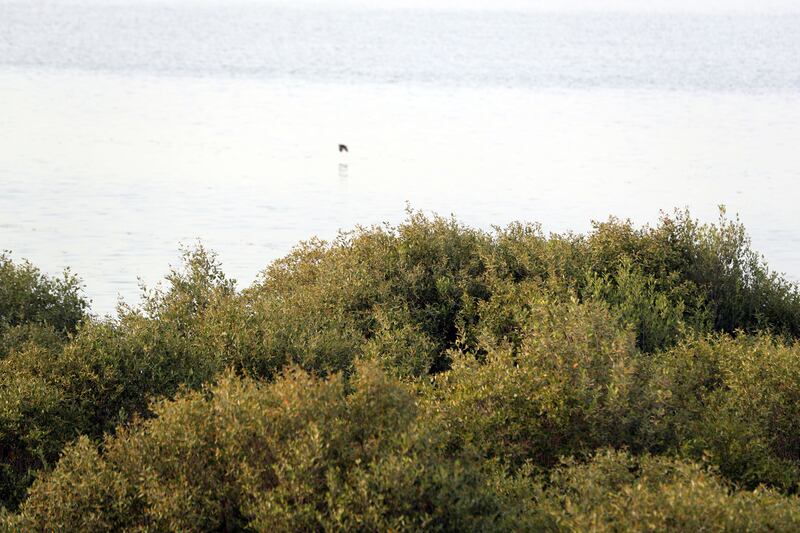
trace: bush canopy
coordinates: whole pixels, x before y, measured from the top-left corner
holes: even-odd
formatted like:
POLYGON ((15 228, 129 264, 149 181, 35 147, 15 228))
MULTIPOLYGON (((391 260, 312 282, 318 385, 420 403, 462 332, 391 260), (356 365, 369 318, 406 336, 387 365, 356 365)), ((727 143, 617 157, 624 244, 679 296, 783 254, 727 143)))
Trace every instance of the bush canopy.
POLYGON ((116 317, 92 317, 76 276, 48 277, 31 265, 0 254, 0 527, 10 530, 153 531, 437 530, 642 531, 793 531, 800 528, 800 292, 795 284, 772 272, 752 247, 742 225, 721 212, 718 222, 704 225, 680 210, 644 228, 612 218, 584 234, 544 234, 538 225, 517 223, 488 232, 467 227, 453 219, 410 212, 404 223, 355 229, 330 242, 310 239, 267 267, 254 284, 241 290, 225 275, 215 255, 201 246, 184 250, 184 261, 136 305, 120 304, 116 317))

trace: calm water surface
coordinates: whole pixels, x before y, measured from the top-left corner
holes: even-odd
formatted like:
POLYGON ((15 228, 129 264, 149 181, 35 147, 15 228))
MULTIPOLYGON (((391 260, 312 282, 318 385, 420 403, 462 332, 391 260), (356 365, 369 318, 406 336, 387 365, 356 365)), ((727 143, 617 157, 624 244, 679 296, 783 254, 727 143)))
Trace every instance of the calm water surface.
POLYGON ((642 223, 656 221, 660 209, 688 206, 698 218, 714 220, 719 203, 740 214, 758 248, 774 268, 800 280, 800 149, 800 16, 625 14, 614 15, 392 10, 377 11, 292 9, 265 6, 64 2, 0 2, 0 246, 54 274, 67 265, 84 278, 95 313, 112 312, 118 296, 137 301, 137 277, 152 285, 177 261, 179 243, 202 242, 219 253, 225 270, 244 284, 299 240, 315 235, 328 238, 355 225, 402 220, 405 206, 456 215, 464 222, 486 228, 516 220, 538 221, 549 231, 588 230, 590 220, 616 215, 642 223), (335 150, 341 141, 352 149, 345 157, 335 150))

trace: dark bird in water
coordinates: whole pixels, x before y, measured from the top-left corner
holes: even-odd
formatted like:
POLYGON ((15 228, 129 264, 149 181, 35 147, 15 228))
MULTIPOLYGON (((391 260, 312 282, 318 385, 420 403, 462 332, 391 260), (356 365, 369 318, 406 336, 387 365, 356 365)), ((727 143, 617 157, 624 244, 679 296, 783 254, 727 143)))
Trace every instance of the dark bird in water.
POLYGON ((343 144, 339 144, 339 152, 349 152, 348 148, 347 146, 343 144))

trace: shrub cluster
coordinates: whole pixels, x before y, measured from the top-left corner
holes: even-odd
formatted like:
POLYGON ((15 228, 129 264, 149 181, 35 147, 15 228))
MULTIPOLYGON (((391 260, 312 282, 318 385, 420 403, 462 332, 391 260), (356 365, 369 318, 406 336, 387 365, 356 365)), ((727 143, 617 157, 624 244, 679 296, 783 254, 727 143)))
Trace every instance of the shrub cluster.
POLYGON ((747 488, 754 488, 763 483, 793 493, 797 492, 800 481, 800 344, 787 345, 766 334, 733 338, 724 335, 688 340, 650 361, 646 372, 652 413, 646 439, 654 450, 666 450, 715 464, 723 475, 747 488))
POLYGON ((350 380, 340 374, 326 380, 315 379, 300 370, 291 371, 270 385, 225 374, 215 386, 155 406, 156 419, 136 423, 102 442, 103 454, 85 437, 69 446, 54 473, 34 484, 18 516, 11 521, 12 526, 28 530, 52 529, 194 531, 250 529, 260 531, 341 530, 506 530, 520 527, 526 516, 519 501, 493 485, 503 483, 502 474, 470 453, 443 453, 442 435, 420 417, 413 389, 370 365, 362 365, 350 380))
POLYGON ((610 218, 585 235, 544 235, 536 225, 515 224, 489 233, 465 227, 454 220, 411 213, 402 225, 360 228, 329 243, 312 239, 268 267, 256 283, 240 292, 203 247, 185 250, 183 267, 171 271, 164 285, 145 291, 139 306, 120 305, 116 319, 88 317, 77 278, 49 279, 30 265, 0 258, 0 504, 0 523, 12 530, 511 530, 797 530, 800 456, 800 290, 768 269, 736 220, 703 225, 679 211, 651 229, 610 218))
MULTIPOLYGON (((64 445, 83 434, 97 440, 136 413, 147 415, 150 399, 170 396, 183 386, 196 388, 212 379, 222 367, 198 337, 203 306, 210 300, 234 293, 232 286, 216 269, 211 257, 202 248, 186 253, 184 270, 172 272, 168 277, 169 289, 148 292, 141 310, 122 307, 116 320, 97 321, 84 317, 70 326, 77 329, 68 340, 55 346, 30 339, 0 360, 0 496, 3 505, 13 507, 20 501, 35 472, 56 462, 64 445)), ((43 279, 36 290, 50 293, 37 299, 48 303, 45 310, 34 311, 30 306, 26 312, 37 320, 43 316, 63 316, 86 306, 82 299, 78 305, 73 297, 56 300, 64 290, 63 285, 43 279), (53 301, 61 301, 62 309, 51 309, 53 301)), ((69 294, 76 295, 77 281, 70 277, 72 285, 69 294)), ((24 264, 19 270, 27 272, 32 268, 24 264)), ((27 324, 38 328, 40 323, 33 320, 27 324)), ((19 297, 17 301, 28 302, 30 298, 19 297)), ((21 315, 18 308, 10 317, 21 315)))
POLYGON ((34 266, 27 261, 16 265, 6 253, 0 253, 0 359, 30 342, 42 346, 53 349, 65 341, 68 335, 75 332, 79 324, 85 319, 88 303, 81 293, 80 279, 66 270, 61 278, 55 278, 44 275, 34 266))
POLYGON ((759 531, 794 531, 800 524, 800 501, 795 497, 786 497, 772 490, 762 488, 752 492, 732 490, 729 484, 710 471, 696 464, 664 457, 648 456, 633 457, 626 452, 600 451, 588 462, 580 463, 570 459, 551 472, 538 511, 549 519, 548 529, 561 531, 634 532, 657 531, 717 531, 724 532, 759 531))

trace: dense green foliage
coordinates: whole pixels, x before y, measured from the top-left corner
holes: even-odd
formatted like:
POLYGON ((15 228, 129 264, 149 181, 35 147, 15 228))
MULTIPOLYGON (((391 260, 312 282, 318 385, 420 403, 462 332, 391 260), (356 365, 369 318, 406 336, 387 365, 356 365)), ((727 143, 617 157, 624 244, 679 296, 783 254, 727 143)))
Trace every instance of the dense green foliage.
POLYGON ((0 455, 0 524, 12 530, 539 530, 796 530, 800 525, 800 347, 800 290, 767 269, 736 220, 703 225, 681 212, 643 229, 612 218, 585 235, 544 235, 536 225, 515 224, 489 233, 464 227, 454 220, 412 213, 402 225, 358 229, 330 243, 310 240, 268 267, 254 285, 239 292, 212 255, 201 247, 185 251, 184 266, 169 273, 164 286, 145 291, 139 307, 120 306, 116 319, 88 318, 77 278, 50 279, 31 266, 0 257, 0 455))
POLYGON ((30 342, 50 348, 54 348, 62 343, 69 334, 73 334, 84 317, 88 302, 82 297, 79 279, 66 271, 61 278, 52 278, 43 274, 27 261, 16 265, 6 253, 0 253, 0 358, 30 342))
POLYGON ((86 438, 69 447, 53 476, 34 485, 17 523, 22 529, 75 528, 86 530, 136 528, 152 530, 233 530, 247 526, 261 531, 293 531, 323 529, 507 529, 525 517, 515 500, 491 487, 503 476, 472 453, 443 454, 440 434, 421 422, 412 389, 369 366, 361 366, 352 381, 339 376, 322 382, 296 370, 269 386, 228 376, 203 393, 192 393, 156 406, 157 418, 121 431, 104 443, 102 456, 86 438))
POLYGON ((724 480, 698 465, 664 457, 644 456, 636 458, 624 453, 606 451, 599 453, 588 464, 568 460, 551 473, 543 495, 539 497, 539 512, 550 519, 553 530, 610 532, 629 531, 725 531, 730 532, 753 531, 795 531, 800 525, 800 500, 796 497, 786 497, 772 490, 762 488, 753 492, 732 490, 724 480))

